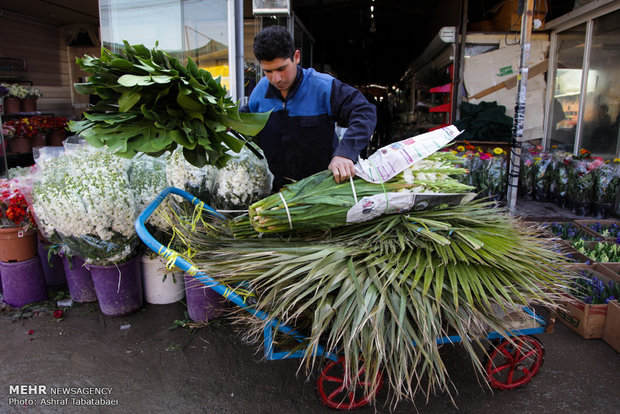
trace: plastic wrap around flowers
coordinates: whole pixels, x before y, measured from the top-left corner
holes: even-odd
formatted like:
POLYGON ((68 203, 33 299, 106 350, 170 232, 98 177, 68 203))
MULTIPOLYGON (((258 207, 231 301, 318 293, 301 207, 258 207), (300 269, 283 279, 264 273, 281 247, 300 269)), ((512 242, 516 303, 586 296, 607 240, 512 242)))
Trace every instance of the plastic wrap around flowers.
POLYGON ((133 253, 137 240, 133 225, 138 212, 137 205, 129 183, 128 170, 131 162, 104 151, 97 151, 83 147, 42 163, 40 174, 33 188, 33 207, 36 218, 42 232, 50 241, 66 245, 70 252, 83 258, 88 262, 99 264, 119 263, 129 258, 133 253))
POLYGON ((211 206, 219 209, 246 210, 251 204, 268 195, 271 189, 273 177, 269 170, 265 158, 261 159, 244 147, 239 154, 230 154, 233 156, 221 170, 209 165, 200 168, 194 167, 186 161, 178 149, 168 157, 166 170, 168 185, 183 189, 211 206))
POLYGON ((269 195, 272 186, 273 176, 269 170, 265 159, 260 159, 248 149, 244 147, 239 154, 234 154, 232 159, 228 161, 225 167, 219 169, 214 181, 213 194, 214 203, 215 207, 220 209, 247 210, 251 204, 269 195))
MULTIPOLYGON (((132 161, 129 173, 130 185, 139 214, 158 196, 161 191, 167 187, 166 170, 166 164, 164 159, 156 158, 146 155, 136 156, 132 161)), ((167 205, 167 200, 156 209, 155 213, 150 216, 147 223, 158 229, 167 230, 170 226, 160 213, 165 209, 167 205)))

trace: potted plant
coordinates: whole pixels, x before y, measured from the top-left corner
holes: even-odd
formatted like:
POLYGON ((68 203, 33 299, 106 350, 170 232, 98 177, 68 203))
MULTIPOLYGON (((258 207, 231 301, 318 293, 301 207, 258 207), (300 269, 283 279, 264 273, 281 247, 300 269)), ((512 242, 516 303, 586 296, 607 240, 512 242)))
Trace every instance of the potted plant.
POLYGON ((47 297, 46 285, 40 261, 37 255, 37 240, 35 226, 27 199, 29 189, 28 185, 15 179, 11 180, 0 179, 0 214, 1 218, 0 237, 0 270, 2 274, 3 300, 11 306, 20 307, 47 297))
POLYGON ((21 111, 21 101, 26 97, 28 93, 26 89, 22 86, 18 84, 1 84, 6 88, 8 92, 4 99, 4 110, 7 115, 18 113, 21 111))
POLYGON ((3 125, 3 135, 7 131, 10 135, 5 135, 8 139, 9 152, 20 153, 27 153, 31 151, 34 144, 40 144, 41 142, 39 138, 41 133, 36 122, 29 118, 20 118, 7 121, 3 125))
POLYGON ((50 129, 47 135, 47 141, 48 145, 53 146, 62 146, 62 142, 67 138, 66 130, 68 122, 67 118, 58 116, 50 118, 50 129))
POLYGON ((2 225, 0 228, 0 261, 8 262, 13 261, 22 261, 30 259, 36 256, 36 234, 33 217, 28 203, 24 194, 28 189, 17 180, 12 180, 0 179, 0 214, 2 225))
POLYGON ((26 96, 22 99, 21 104, 21 111, 26 112, 33 113, 37 111, 37 100, 43 96, 40 90, 34 86, 26 87, 26 96))
POLYGON ((79 146, 41 167, 43 178, 33 188, 33 205, 37 220, 47 229, 47 234, 57 234, 70 253, 83 258, 91 272, 92 280, 100 308, 106 316, 119 316, 133 312, 142 306, 142 289, 139 260, 136 254, 137 238, 133 224, 137 214, 136 205, 129 184, 128 173, 129 161, 105 151, 90 149, 85 146, 79 146))

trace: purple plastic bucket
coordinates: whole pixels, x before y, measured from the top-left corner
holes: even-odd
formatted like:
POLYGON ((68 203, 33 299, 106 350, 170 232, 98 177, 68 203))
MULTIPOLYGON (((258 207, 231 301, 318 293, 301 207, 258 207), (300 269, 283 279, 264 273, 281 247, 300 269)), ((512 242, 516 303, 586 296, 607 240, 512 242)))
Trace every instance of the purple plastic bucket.
POLYGON ((75 302, 83 303, 86 302, 93 302, 97 300, 97 295, 96 295, 90 271, 84 266, 84 260, 77 256, 72 256, 70 260, 67 256, 63 255, 62 259, 67 283, 71 298, 75 302))
POLYGON ((217 318, 223 314, 227 304, 225 299, 217 293, 192 276, 186 274, 184 275, 188 315, 194 322, 207 322, 217 318))
POLYGON ((64 267, 62 259, 58 254, 53 254, 51 257, 51 265, 48 259, 48 251, 51 245, 38 240, 38 251, 40 258, 44 276, 47 286, 58 286, 66 284, 66 281, 64 267))
POLYGON ((107 316, 123 316, 134 312, 141 308, 143 304, 143 292, 139 257, 137 256, 129 261, 118 265, 108 265, 104 266, 94 265, 89 265, 100 308, 103 314, 107 316))
POLYGON ((33 258, 25 261, 15 262, 0 262, 0 267, 2 274, 2 283, 4 302, 7 304, 18 308, 31 303, 47 299, 47 289, 39 256, 33 258))

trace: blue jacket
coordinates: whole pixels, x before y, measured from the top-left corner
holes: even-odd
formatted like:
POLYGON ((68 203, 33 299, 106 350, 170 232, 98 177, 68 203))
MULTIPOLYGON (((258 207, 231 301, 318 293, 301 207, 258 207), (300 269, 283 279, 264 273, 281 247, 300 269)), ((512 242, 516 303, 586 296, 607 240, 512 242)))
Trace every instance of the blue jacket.
POLYGON ((258 135, 260 145, 264 152, 274 179, 273 190, 277 192, 283 185, 295 180, 302 179, 327 168, 333 156, 343 156, 357 162, 359 154, 368 144, 376 123, 376 107, 368 102, 361 92, 327 74, 320 73, 312 69, 303 69, 298 66, 296 79, 288 92, 285 101, 277 89, 269 83, 266 76, 261 79, 251 94, 248 106, 249 112, 264 112, 273 110, 265 127, 258 135), (335 132, 335 123, 348 128, 340 143, 335 132))

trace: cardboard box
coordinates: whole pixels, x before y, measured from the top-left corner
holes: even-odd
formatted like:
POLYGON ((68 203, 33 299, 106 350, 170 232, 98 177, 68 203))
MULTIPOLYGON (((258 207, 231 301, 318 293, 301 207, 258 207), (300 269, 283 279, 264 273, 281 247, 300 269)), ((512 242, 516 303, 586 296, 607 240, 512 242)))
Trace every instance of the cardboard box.
POLYGON ((616 351, 620 353, 620 301, 613 301, 609 303, 608 308, 606 320, 604 325, 603 334, 603 339, 616 351))
MULTIPOLYGON (((499 84, 519 74, 519 65, 521 49, 519 45, 511 45, 495 50, 466 58, 464 64, 464 72, 463 77, 468 96, 473 96, 491 87, 499 84)), ((528 67, 532 67, 545 60, 548 52, 550 42, 547 40, 532 40, 530 44, 530 51, 528 67)), ((516 97, 516 89, 513 97, 513 101, 510 106, 514 107, 514 97, 516 97)))
MULTIPOLYGON (((608 310, 608 304, 599 304, 595 305, 587 304, 566 293, 565 297, 566 301, 558 310, 558 319, 565 325, 581 336, 587 339, 602 338, 606 322, 608 310)), ((577 272, 584 270, 602 280, 606 283, 610 280, 620 284, 620 277, 601 264, 597 263, 590 266, 582 264, 571 264, 566 266, 568 270, 577 272)))
POLYGON ((590 305, 579 300, 570 295, 566 295, 566 300, 557 311, 558 319, 569 328, 581 336, 586 339, 602 338, 608 308, 608 304, 590 305))

